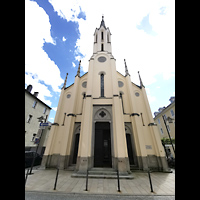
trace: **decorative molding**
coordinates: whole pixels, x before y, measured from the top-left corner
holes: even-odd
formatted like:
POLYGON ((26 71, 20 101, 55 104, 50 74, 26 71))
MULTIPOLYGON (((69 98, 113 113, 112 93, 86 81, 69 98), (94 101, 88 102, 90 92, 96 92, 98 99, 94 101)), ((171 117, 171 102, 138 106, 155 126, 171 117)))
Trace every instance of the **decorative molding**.
POLYGON ((132 116, 136 116, 134 115, 141 116, 137 113, 133 113, 129 115, 132 116))

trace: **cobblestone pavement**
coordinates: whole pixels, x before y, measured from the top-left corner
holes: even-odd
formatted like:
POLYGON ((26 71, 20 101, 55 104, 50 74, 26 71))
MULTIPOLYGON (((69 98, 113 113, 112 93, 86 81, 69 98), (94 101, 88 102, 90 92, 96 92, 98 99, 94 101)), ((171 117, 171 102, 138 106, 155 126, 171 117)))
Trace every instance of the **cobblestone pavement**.
MULTIPOLYGON (((86 185, 86 178, 72 178, 71 176, 73 172, 71 171, 60 170, 58 178, 56 190, 53 190, 55 181, 56 173, 56 169, 47 170, 37 169, 33 170, 34 175, 29 175, 25 187, 25 191, 53 192, 54 194, 61 193, 66 193, 71 194, 78 193, 94 195, 95 194, 111 194, 123 196, 124 195, 135 195, 133 196, 141 195, 150 195, 152 199, 160 199, 155 196, 175 196, 175 172, 171 173, 153 172, 151 176, 154 194, 150 192, 150 186, 148 176, 148 174, 143 172, 133 172, 134 179, 130 180, 126 179, 120 179, 120 185, 121 193, 117 192, 118 187, 117 186, 117 179, 101 179, 89 178, 88 183, 88 191, 85 191, 86 185)), ((140 200, 140 196, 136 197, 140 200)), ((102 199, 103 197, 99 198, 102 199)))
POLYGON ((40 199, 45 200, 105 200, 103 199, 108 200, 175 200, 175 196, 148 196, 150 195, 142 196, 130 196, 112 195, 99 195, 75 194, 69 194, 59 193, 47 192, 49 193, 41 192, 31 192, 26 191, 25 194, 25 200, 36 200, 40 199))

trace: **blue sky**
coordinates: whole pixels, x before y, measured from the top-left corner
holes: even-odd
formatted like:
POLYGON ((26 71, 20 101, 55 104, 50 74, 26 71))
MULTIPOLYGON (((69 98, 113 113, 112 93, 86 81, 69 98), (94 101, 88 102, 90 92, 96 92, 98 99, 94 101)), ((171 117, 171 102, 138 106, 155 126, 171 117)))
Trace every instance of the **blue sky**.
POLYGON ((139 71, 146 89, 152 113, 158 110, 158 108, 169 104, 169 98, 175 95, 175 6, 173 0, 137 0, 123 0, 125 1, 103 0, 99 1, 95 0, 35 0, 31 1, 25 0, 25 89, 29 83, 33 85, 32 93, 37 91, 39 93, 38 97, 52 108, 49 119, 53 123, 57 107, 60 93, 66 74, 69 73, 67 82, 67 86, 73 84, 77 70, 79 61, 81 58, 81 75, 88 71, 88 61, 92 55, 93 49, 93 35, 96 27, 100 25, 102 13, 104 16, 106 26, 110 28, 112 35, 112 49, 113 55, 116 59, 116 67, 119 72, 125 74, 123 60, 125 57, 131 78, 134 83, 139 84, 138 74, 137 71, 139 71))

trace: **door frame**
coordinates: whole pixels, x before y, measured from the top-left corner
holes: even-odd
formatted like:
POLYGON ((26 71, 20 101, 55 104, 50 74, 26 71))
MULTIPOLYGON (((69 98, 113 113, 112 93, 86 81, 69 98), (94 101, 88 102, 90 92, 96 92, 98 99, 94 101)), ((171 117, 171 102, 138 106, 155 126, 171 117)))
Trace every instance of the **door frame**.
POLYGON ((109 122, 110 124, 110 129, 111 147, 111 157, 112 169, 114 165, 114 153, 113 136, 113 131, 112 114, 112 106, 111 104, 109 105, 93 105, 93 118, 92 129, 91 146, 91 161, 90 166, 93 167, 94 167, 94 154, 95 136, 95 124, 98 122, 109 122), (106 114, 107 115, 99 115, 103 110, 106 114))
MULTIPOLYGON (((94 167, 112 167, 112 162, 111 145, 111 129, 110 124, 109 122, 96 122, 95 125, 95 131, 94 135, 95 133, 94 139, 95 137, 94 146, 94 167), (97 135, 95 134, 103 134, 98 138, 101 138, 101 143, 100 145, 102 149, 101 148, 102 154, 101 161, 100 165, 103 165, 101 166, 95 166, 95 152, 96 148, 95 150, 96 145, 95 143, 97 135), (108 136, 109 140, 110 140, 108 144, 109 152, 110 155, 108 156, 110 157, 107 164, 108 164, 108 166, 104 166, 106 165, 106 162, 105 162, 103 153, 105 149, 104 145, 105 139, 108 136), (97 128, 97 123, 99 124, 107 124, 109 127, 108 129, 103 127, 101 129, 101 125, 100 126, 100 128, 97 128), (107 134, 108 132, 108 135, 106 135, 107 134)), ((98 155, 99 156, 97 153, 96 156, 98 155)))

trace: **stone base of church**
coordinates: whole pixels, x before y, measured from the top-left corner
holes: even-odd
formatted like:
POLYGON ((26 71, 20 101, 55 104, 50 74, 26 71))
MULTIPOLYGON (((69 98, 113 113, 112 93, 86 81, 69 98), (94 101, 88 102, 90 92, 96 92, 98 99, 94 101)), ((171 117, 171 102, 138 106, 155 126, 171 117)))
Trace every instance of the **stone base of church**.
MULTIPOLYGON (((121 174, 125 174, 123 175, 129 174, 127 173, 131 171, 130 170, 129 159, 127 158, 114 158, 113 156, 112 161, 112 168, 116 170, 118 169, 120 173, 121 174)), ((93 164, 93 159, 95 158, 91 157, 78 157, 77 160, 76 169, 77 173, 83 174, 86 173, 87 169, 89 169, 89 170, 94 167, 93 164)))
MULTIPOLYGON (((149 155, 145 157, 141 156, 137 156, 138 165, 137 165, 139 170, 148 171, 149 169, 152 170, 158 171, 169 172, 170 170, 168 166, 168 164, 165 157, 158 157, 154 155, 149 155)), ((63 156, 59 154, 54 154, 52 155, 43 155, 42 163, 41 164, 41 168, 56 168, 59 166, 60 169, 67 169, 69 165, 69 155, 63 156)), ((127 158, 118 158, 112 157, 112 168, 116 170, 118 169, 121 175, 122 174, 126 174, 130 172, 130 168, 129 159, 127 158)), ((76 165, 75 170, 78 173, 86 173, 89 168, 89 170, 94 167, 93 164, 93 157, 79 157, 78 156, 76 165)))
POLYGON ((51 155, 43 155, 42 164, 41 162, 41 167, 46 168, 55 168, 59 167, 59 169, 64 169, 68 167, 69 159, 69 155, 61 156, 63 155, 58 154, 55 154, 51 155))
POLYGON ((149 155, 145 157, 139 156, 137 157, 138 161, 138 169, 140 169, 144 171, 148 171, 149 169, 152 170, 159 171, 168 172, 169 170, 168 164, 165 157, 160 157, 153 155, 149 155))

